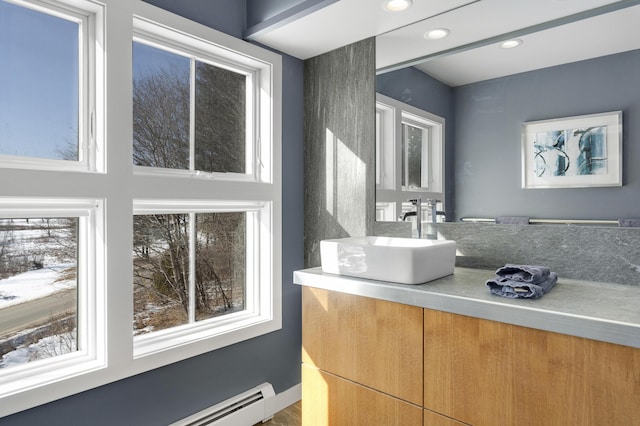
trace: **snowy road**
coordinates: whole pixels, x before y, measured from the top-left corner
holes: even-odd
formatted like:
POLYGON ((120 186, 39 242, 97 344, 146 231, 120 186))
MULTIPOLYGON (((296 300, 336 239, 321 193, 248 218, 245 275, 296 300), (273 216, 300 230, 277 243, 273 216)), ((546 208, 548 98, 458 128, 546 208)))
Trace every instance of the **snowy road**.
POLYGON ((8 336, 29 328, 47 323, 51 317, 56 316, 65 312, 76 310, 76 294, 75 289, 67 289, 49 295, 44 297, 27 301, 19 304, 7 306, 0 309, 0 338, 8 336))

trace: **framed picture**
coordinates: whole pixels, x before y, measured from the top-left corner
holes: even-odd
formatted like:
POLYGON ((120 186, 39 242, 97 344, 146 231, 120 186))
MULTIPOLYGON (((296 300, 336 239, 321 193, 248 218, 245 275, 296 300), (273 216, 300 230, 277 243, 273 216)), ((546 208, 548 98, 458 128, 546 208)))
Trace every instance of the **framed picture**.
POLYGON ((622 186, 622 111, 612 112, 524 123, 522 138, 522 168, 523 188, 575 188, 605 186, 622 186))

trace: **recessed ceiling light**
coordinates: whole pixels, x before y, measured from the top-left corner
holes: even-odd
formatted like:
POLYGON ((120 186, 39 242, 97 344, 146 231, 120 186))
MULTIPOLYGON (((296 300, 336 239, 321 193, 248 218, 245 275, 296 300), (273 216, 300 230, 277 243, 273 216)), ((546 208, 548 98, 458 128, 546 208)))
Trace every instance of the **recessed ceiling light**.
POLYGON ((403 11, 409 8, 412 4, 412 0, 387 0, 384 4, 384 8, 386 11, 393 12, 398 12, 403 11))
POLYGON ((504 49, 509 49, 514 48, 520 46, 523 42, 522 40, 518 39, 513 39, 511 40, 507 40, 500 44, 500 47, 504 49))
POLYGON ((444 38, 450 34, 450 30, 449 30, 445 28, 439 28, 428 31, 423 36, 427 39, 435 40, 444 38))

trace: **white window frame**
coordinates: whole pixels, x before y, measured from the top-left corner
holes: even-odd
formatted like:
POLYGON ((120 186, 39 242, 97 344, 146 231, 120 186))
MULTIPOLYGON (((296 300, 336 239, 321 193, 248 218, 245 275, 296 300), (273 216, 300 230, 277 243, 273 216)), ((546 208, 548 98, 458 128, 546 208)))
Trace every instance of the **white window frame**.
POLYGON ((77 296, 78 304, 76 313, 77 333, 77 350, 70 353, 36 361, 29 362, 22 365, 0 370, 0 399, 13 395, 50 382, 68 378, 106 367, 105 341, 106 331, 105 325, 104 294, 105 285, 104 276, 104 212, 102 200, 88 199, 57 199, 0 197, 0 218, 78 218, 77 255, 77 296))
MULTIPOLYGON (((376 142, 377 174, 376 197, 376 216, 384 221, 397 221, 406 212, 414 209, 408 199, 421 198, 425 208, 427 199, 439 199, 438 210, 444 210, 444 190, 445 184, 444 167, 445 119, 441 117, 384 95, 376 93, 377 138, 376 142), (403 132, 401 127, 404 123, 425 129, 429 136, 423 143, 423 187, 419 188, 411 187, 403 187, 402 182, 402 144, 403 132)), ((425 217, 428 213, 427 209, 423 209, 423 220, 431 220, 425 217)))
POLYGON ((103 128, 98 128, 95 118, 97 114, 104 114, 103 103, 103 93, 99 88, 104 82, 102 56, 96 54, 96 50, 104 41, 102 28, 103 8, 92 2, 80 0, 60 0, 53 2, 34 0, 4 0, 10 3, 45 14, 79 24, 78 45, 78 148, 78 161, 52 159, 6 155, 0 155, 0 167, 33 170, 60 170, 82 172, 104 172, 104 147, 103 128))
POLYGON ((173 53, 191 60, 190 81, 191 111, 190 118, 190 169, 186 170, 139 166, 134 167, 135 173, 142 174, 191 177, 221 180, 233 180, 263 182, 272 182, 271 159, 271 122, 260 118, 268 117, 272 105, 264 102, 264 88, 271 88, 271 64, 249 56, 235 57, 231 60, 229 56, 238 54, 225 47, 205 41, 168 27, 159 25, 147 19, 136 16, 134 20, 134 34, 133 41, 173 53), (193 61, 198 61, 245 75, 247 79, 246 95, 246 140, 245 144, 246 156, 245 173, 226 173, 194 170, 195 82, 193 61))
MULTIPOLYGON (((77 170, 67 164, 32 165, 10 159, 9 164, 0 162, 0 181, 13 183, 0 187, 0 201, 11 198, 19 200, 14 217, 24 217, 24 205, 37 201, 90 200, 100 204, 96 214, 96 241, 95 332, 87 335, 96 339, 95 353, 85 360, 73 359, 69 368, 50 375, 37 369, 14 367, 25 371, 19 382, 11 379, 0 385, 0 417, 100 386, 280 329, 282 325, 282 241, 281 118, 282 60, 280 55, 184 18, 139 0, 28 0, 39 4, 87 11, 93 53, 88 53, 94 100, 89 100, 85 111, 92 138, 88 143, 95 153, 95 165, 86 169, 79 180, 77 170), (225 58, 234 57, 239 66, 253 71, 254 127, 250 130, 253 150, 251 174, 225 173, 177 173, 134 167, 132 160, 132 41, 145 30, 156 31, 165 38, 173 36, 215 50, 216 64, 225 58), (189 209, 208 211, 228 208, 255 211, 260 221, 259 285, 254 288, 261 294, 252 296, 253 307, 239 314, 186 327, 183 333, 171 333, 153 343, 133 338, 133 284, 132 263, 133 241, 133 214, 149 208, 162 210, 168 206, 178 211, 189 209)), ((77 355, 59 357, 68 360, 77 355)))
MULTIPOLYGON (((247 212, 247 216, 245 245, 246 249, 246 269, 245 308, 241 311, 200 321, 190 318, 187 324, 145 334, 134 337, 134 357, 138 358, 159 353, 168 349, 176 348, 195 340, 210 338, 214 336, 223 336, 228 333, 241 330, 246 327, 258 323, 270 321, 274 316, 272 299, 267 296, 272 294, 273 285, 270 258, 271 254, 272 236, 270 231, 272 203, 249 201, 230 201, 188 202, 173 200, 134 200, 134 215, 167 214, 183 214, 237 212, 247 212)), ((189 223, 196 224, 192 216, 189 223)), ((191 270, 195 270, 195 264, 191 264, 191 270)), ((195 257, 189 258, 194 263, 195 257)), ((189 276, 193 280, 194 274, 189 276)))

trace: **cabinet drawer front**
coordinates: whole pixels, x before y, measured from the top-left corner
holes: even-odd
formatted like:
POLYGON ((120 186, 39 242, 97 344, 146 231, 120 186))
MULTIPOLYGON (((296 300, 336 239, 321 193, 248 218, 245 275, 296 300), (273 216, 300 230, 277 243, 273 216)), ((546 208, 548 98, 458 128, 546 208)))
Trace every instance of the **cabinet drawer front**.
POLYGON ((417 307, 307 287, 303 287, 303 362, 326 371, 418 405, 422 406, 423 378, 423 309, 417 307))
POLYGON ((422 408, 390 396, 362 386, 304 364, 302 370, 303 391, 302 398, 302 424, 306 426, 346 425, 360 426, 381 425, 423 426, 423 417, 422 408))
POLYGON ((469 426, 468 424, 462 423, 450 418, 440 415, 429 410, 424 410, 424 426, 469 426))
POLYGON ((425 408, 474 425, 494 425, 498 424, 521 425, 637 425, 640 418, 640 350, 634 348, 464 316, 426 309, 425 314, 425 408))

